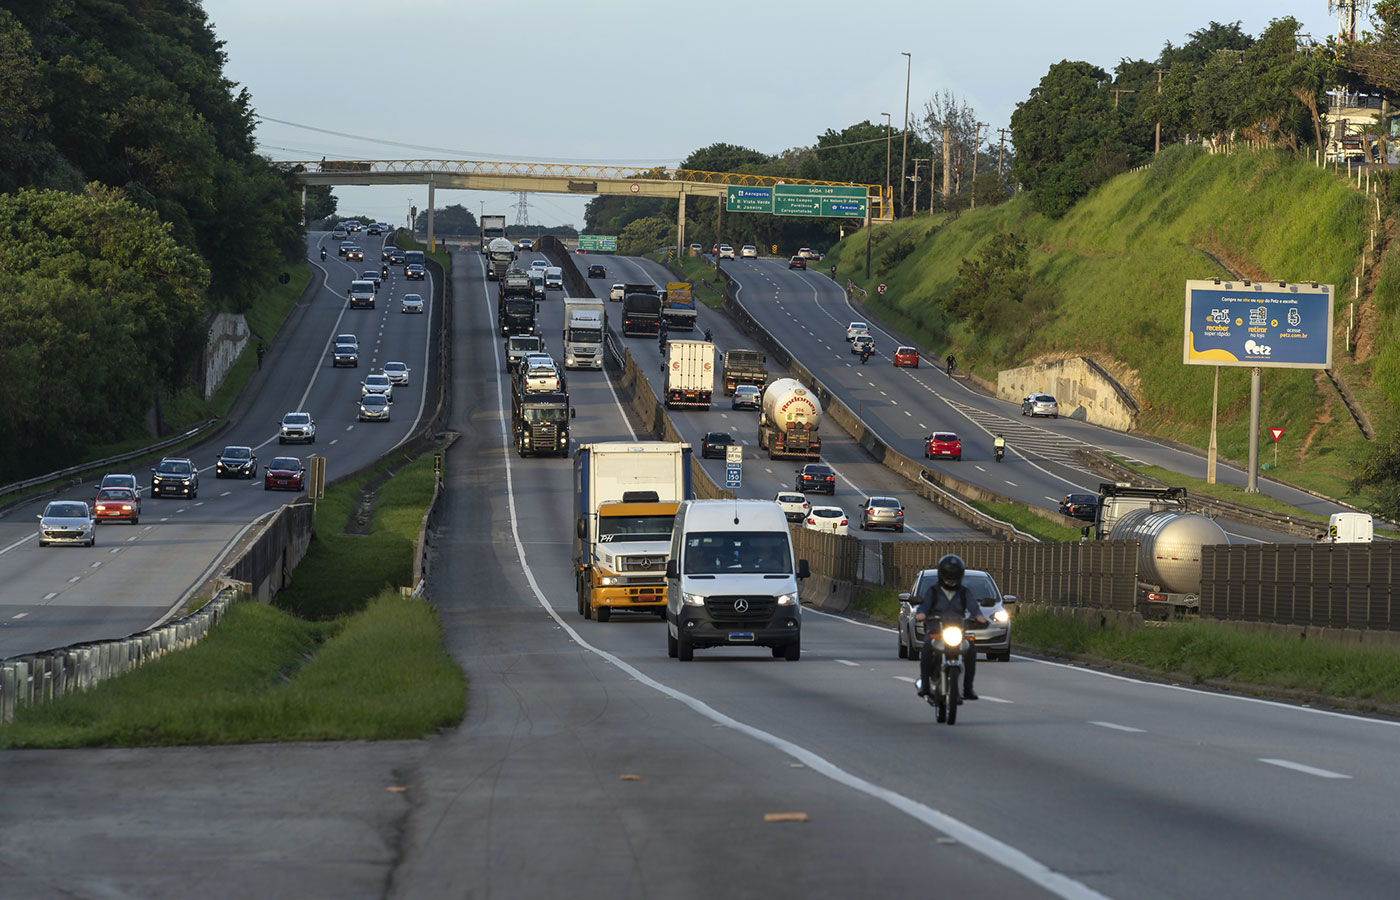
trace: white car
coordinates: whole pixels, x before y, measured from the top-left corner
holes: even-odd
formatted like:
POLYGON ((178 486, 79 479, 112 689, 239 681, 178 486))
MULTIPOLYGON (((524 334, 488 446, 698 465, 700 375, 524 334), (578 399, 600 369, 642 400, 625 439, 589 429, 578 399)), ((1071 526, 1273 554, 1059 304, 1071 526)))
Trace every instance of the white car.
POLYGON ((529 268, 532 270, 538 270, 542 271, 550 267, 548 260, 537 259, 532 261, 529 268))
POLYGON ((873 338, 867 334, 857 334, 851 339, 851 354, 858 354, 867 348, 874 354, 875 348, 873 338))
POLYGON ((389 380, 393 384, 400 385, 408 385, 410 370, 402 361, 391 361, 384 364, 383 373, 389 380))
POLYGON ((846 339, 848 342, 853 341, 857 335, 864 335, 869 336, 869 327, 866 323, 857 321, 849 323, 846 333, 846 339))
POLYGON ((41 515, 37 516, 39 521, 38 530, 39 546, 45 547, 51 544, 71 543, 94 547, 96 522, 87 503, 83 501, 60 500, 50 502, 41 515))
POLYGON ((609 294, 609 300, 614 301, 620 301, 624 299, 625 289, 623 284, 612 284, 609 294))
POLYGON ((362 397, 370 393, 376 393, 383 394, 388 401, 392 403, 393 384, 386 374, 371 374, 366 376, 362 386, 362 397))
POLYGON ((805 260, 815 260, 820 259, 820 254, 806 247, 804 247, 799 249, 796 255, 805 260))
POLYGON ((348 345, 358 352, 358 341, 356 335, 349 333, 343 333, 337 335, 333 343, 338 346, 341 345, 348 345))
POLYGON ((424 311, 424 302, 421 295, 414 293, 410 293, 404 295, 401 301, 401 313, 413 313, 422 314, 424 311))
POLYGON ((842 508, 834 506, 813 506, 809 511, 804 523, 804 527, 818 532, 844 535, 848 534, 848 518, 842 508))
POLYGON ((754 245, 742 245, 740 252, 740 258, 758 258, 758 248, 754 245))
POLYGON ((532 359, 527 361, 520 377, 521 390, 525 393, 548 392, 557 392, 562 390, 561 381, 558 370, 552 361, 547 362, 537 359, 532 359))
POLYGON ((793 522, 804 522, 812 505, 802 493, 782 491, 777 493, 774 499, 782 509, 788 521, 793 522))
POLYGON ((717 259, 728 259, 733 260, 735 257, 735 252, 732 246, 723 243, 719 248, 717 259))
POLYGON ((280 423, 279 444, 285 444, 291 441, 310 443, 315 443, 316 427, 315 422, 307 412, 287 412, 280 423))

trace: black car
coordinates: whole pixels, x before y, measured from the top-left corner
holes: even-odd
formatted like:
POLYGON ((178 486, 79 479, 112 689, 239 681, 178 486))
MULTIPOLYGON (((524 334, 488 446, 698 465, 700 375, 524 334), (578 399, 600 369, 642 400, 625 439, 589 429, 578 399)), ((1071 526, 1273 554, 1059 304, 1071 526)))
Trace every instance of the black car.
POLYGON ((835 489, 835 471, 825 464, 807 464, 797 471, 796 490, 800 492, 823 492, 834 495, 835 489))
POLYGON ((425 267, 421 264, 416 263, 414 264, 409 264, 405 266, 405 275, 408 280, 423 280, 425 277, 425 267))
POLYGON ((258 471, 257 457, 249 446, 228 446, 223 449, 216 463, 216 479, 227 477, 239 477, 249 479, 254 478, 258 471))
POLYGON ((352 367, 358 367, 358 354, 356 346, 348 344, 336 344, 333 357, 333 367, 347 366, 352 367))
POLYGON ((710 432, 705 434, 702 440, 702 458, 708 458, 714 456, 725 458, 728 446, 737 443, 729 433, 721 432, 710 432))
POLYGON ((390 263, 394 265, 400 265, 404 264, 405 258, 405 252, 397 247, 390 246, 385 248, 385 255, 390 263))
POLYGON ((587 278, 605 278, 607 274, 605 266, 600 264, 590 264, 587 269, 587 278))
POLYGON ((199 484, 199 471, 188 458, 166 458, 162 459, 152 471, 151 497, 160 497, 175 494, 193 499, 197 497, 199 484))
POLYGON ((1099 504, 1099 498, 1097 494, 1089 493, 1072 493, 1065 496, 1059 505, 1059 512, 1063 515, 1087 521, 1095 521, 1099 504))

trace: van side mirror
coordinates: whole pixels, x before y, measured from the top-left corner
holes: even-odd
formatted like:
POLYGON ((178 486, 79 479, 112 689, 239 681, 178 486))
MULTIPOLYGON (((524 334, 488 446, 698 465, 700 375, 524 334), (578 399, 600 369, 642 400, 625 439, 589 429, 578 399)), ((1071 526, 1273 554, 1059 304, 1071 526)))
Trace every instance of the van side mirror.
POLYGON ((669 579, 679 579, 680 576, 677 562, 673 559, 667 561, 666 576, 669 579))
POLYGON ((798 560, 797 575, 797 579, 806 579, 810 577, 810 570, 809 561, 805 559, 798 560))
POLYGON ((1002 599, 1003 605, 1014 605, 1018 599, 1014 595, 1003 595, 1002 599))

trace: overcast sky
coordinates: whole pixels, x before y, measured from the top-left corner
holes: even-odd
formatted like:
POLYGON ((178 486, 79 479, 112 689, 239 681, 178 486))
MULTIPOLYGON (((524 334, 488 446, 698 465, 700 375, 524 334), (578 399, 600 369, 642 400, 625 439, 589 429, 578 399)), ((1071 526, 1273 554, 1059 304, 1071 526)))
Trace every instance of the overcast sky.
MULTIPOLYGON (((1155 59, 1167 39, 1177 44, 1210 21, 1236 22, 1256 37, 1272 18, 1293 15, 1316 39, 1337 32, 1325 0, 1175 0, 1165 3, 1017 0, 988 3, 905 0, 716 1, 679 5, 643 0, 484 2, 473 0, 205 0, 204 7, 228 55, 226 76, 249 90, 262 121, 256 133, 261 151, 274 160, 341 159, 451 159, 676 165, 693 150, 720 141, 772 153, 814 143, 819 134, 890 113, 897 127, 904 113, 906 62, 900 51, 912 53, 908 115, 916 121, 929 97, 948 89, 967 101, 995 135, 1052 64, 1064 58, 1085 60, 1111 70, 1122 57, 1155 59)), ((401 186, 336 188, 340 211, 403 224, 410 205, 426 206, 427 188, 401 186)), ((583 225, 584 197, 531 193, 529 223, 583 225)), ((459 203, 516 221, 515 194, 439 190, 437 206, 459 203)))

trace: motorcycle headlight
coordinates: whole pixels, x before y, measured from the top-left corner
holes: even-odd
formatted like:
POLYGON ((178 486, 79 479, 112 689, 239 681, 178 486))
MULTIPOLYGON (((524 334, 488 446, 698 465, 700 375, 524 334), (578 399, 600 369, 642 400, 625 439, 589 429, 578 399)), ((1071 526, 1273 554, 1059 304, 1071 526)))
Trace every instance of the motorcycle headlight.
POLYGON ((704 595, 685 593, 683 595, 683 604, 691 606, 703 606, 706 599, 704 595))
POLYGON ((994 613, 992 617, 995 622, 1001 623, 1005 623, 1009 621, 1009 613, 1004 609, 999 609, 994 613))
POLYGON ((941 635, 941 639, 946 646, 957 646, 961 644, 963 640, 963 630, 958 626, 954 625, 950 625, 943 628, 941 635))
POLYGON ((780 606, 789 606, 796 605, 798 601, 798 596, 794 593, 788 593, 777 596, 777 604, 780 606))

